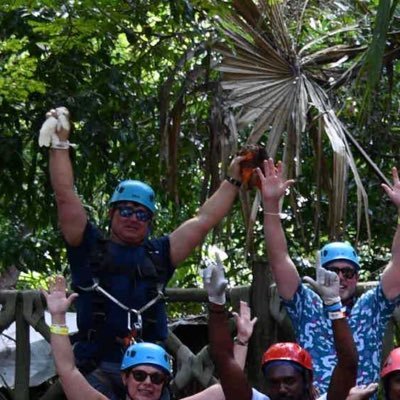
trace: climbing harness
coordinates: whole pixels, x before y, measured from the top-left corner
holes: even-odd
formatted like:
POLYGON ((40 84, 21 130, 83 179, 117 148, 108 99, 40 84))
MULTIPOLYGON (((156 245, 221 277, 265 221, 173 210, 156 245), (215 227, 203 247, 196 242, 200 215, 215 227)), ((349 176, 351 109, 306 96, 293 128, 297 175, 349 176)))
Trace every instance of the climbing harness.
POLYGON ((127 346, 141 340, 142 330, 143 326, 142 315, 145 311, 151 307, 157 302, 162 299, 165 299, 165 296, 163 292, 163 285, 158 283, 157 288, 157 296, 152 299, 142 307, 138 310, 130 308, 121 302, 101 287, 98 282, 94 278, 94 285, 87 287, 76 286, 81 290, 85 292, 95 291, 106 297, 127 312, 127 326, 130 333, 127 337, 123 338, 124 343, 123 344, 127 346), (132 323, 132 315, 136 316, 136 322, 132 323))

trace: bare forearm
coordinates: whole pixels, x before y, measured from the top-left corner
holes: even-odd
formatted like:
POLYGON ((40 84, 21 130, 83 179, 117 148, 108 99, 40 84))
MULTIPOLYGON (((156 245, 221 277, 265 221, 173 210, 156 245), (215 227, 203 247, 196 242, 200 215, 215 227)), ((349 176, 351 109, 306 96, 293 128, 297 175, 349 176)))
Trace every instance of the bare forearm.
POLYGON ((77 194, 74 192, 74 183, 72 166, 68 150, 58 150, 52 149, 50 152, 50 174, 52 186, 56 197, 59 224, 66 241, 71 245, 78 245, 81 240, 87 219, 86 213, 77 194))
POLYGON ((400 265, 400 210, 398 210, 398 220, 395 222, 397 223, 396 227, 396 231, 393 239, 391 251, 392 253, 392 259, 395 259, 400 265))
POLYGON ((337 355, 337 364, 334 369, 328 391, 327 400, 345 400, 350 390, 356 383, 358 362, 358 355, 350 327, 349 326, 346 318, 341 319, 333 320, 332 323, 335 347, 337 355))
MULTIPOLYGON (((55 363, 57 372, 59 376, 63 376, 72 372, 76 368, 75 363, 74 357, 70 340, 68 335, 64 335, 51 333, 51 345, 55 363)), ((52 324, 62 326, 66 324, 65 314, 58 315, 52 315, 52 324)))
POLYGON ((61 150, 51 149, 49 152, 50 173, 51 183, 56 196, 62 198, 66 196, 71 195, 71 191, 73 194, 73 187, 74 183, 73 172, 72 166, 69 154, 69 150, 61 150))
POLYGON ((296 268, 289 255, 286 238, 283 229, 280 217, 278 214, 279 210, 278 206, 274 207, 264 207, 264 230, 266 247, 268 255, 268 261, 280 295, 285 299, 290 300, 296 291, 300 281, 300 278, 296 268))
POLYGON ((234 357, 239 366, 243 369, 244 369, 246 361, 248 349, 248 347, 247 345, 243 345, 237 344, 235 342, 233 349, 234 357))
POLYGON ((252 392, 243 371, 239 365, 235 360, 233 356, 233 345, 229 330, 227 317, 225 312, 223 306, 218 306, 210 303, 209 324, 209 337, 212 356, 216 365, 226 400, 242 399, 243 400, 250 400, 252 396, 252 392))
POLYGON ((332 324, 334 339, 335 346, 338 359, 338 364, 340 364, 342 368, 346 368, 349 370, 354 371, 357 369, 358 361, 358 355, 356 346, 353 337, 351 330, 348 324, 347 318, 340 318, 342 319, 333 320, 332 324))
POLYGON ((386 267, 384 271, 381 279, 383 291, 386 297, 390 300, 395 299, 400 293, 400 225, 397 224, 395 233, 392 244, 392 250, 391 259, 386 267))
POLYGON ((170 235, 171 253, 171 258, 173 265, 177 265, 184 260, 192 251, 196 247, 201 244, 208 232, 220 222, 228 214, 237 195, 239 189, 227 181, 223 181, 220 187, 204 204, 200 209, 197 216, 188 220, 181 225, 170 235))
POLYGON ((207 200, 199 210, 198 217, 210 226, 212 225, 216 225, 222 218, 228 214, 239 191, 239 188, 225 180, 220 183, 221 184, 217 191, 207 200))
POLYGON ((227 313, 224 305, 218 305, 213 303, 209 303, 209 323, 208 330, 211 353, 217 365, 223 363, 225 359, 229 357, 233 358, 233 344, 229 328, 227 313))

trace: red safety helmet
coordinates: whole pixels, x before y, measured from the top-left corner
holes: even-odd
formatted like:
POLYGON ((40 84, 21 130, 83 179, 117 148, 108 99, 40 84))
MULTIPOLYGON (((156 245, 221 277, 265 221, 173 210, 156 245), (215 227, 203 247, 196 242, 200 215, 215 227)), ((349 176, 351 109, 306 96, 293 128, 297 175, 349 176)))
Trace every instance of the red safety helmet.
POLYGON ((269 362, 277 360, 285 360, 294 362, 298 364, 308 370, 312 371, 312 359, 310 354, 296 343, 290 342, 281 342, 270 346, 264 354, 262 360, 262 366, 269 362))
POLYGON ((392 372, 396 371, 400 371, 400 348, 394 348, 396 349, 392 350, 385 361, 381 371, 381 378, 383 378, 392 372))

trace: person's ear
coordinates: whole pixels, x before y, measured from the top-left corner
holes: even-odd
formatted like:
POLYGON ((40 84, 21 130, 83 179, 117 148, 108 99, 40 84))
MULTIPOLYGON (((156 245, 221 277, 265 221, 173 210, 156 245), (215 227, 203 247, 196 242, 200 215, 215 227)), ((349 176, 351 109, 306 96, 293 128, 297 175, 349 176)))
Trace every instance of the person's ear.
POLYGON ((128 373, 124 371, 122 371, 121 374, 121 378, 124 386, 126 386, 128 377, 128 373))

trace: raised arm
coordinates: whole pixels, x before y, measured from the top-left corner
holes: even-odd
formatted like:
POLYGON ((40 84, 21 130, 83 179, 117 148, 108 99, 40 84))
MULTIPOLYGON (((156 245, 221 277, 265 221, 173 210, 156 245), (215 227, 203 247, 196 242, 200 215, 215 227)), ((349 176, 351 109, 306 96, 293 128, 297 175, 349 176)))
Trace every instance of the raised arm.
POLYGON ((279 294, 286 300, 290 300, 296 291, 300 282, 300 278, 296 268, 289 255, 285 236, 280 217, 280 200, 284 196, 285 192, 294 182, 293 180, 283 180, 283 167, 281 161, 275 166, 272 157, 264 163, 264 171, 257 169, 261 184, 261 190, 264 214, 264 231, 266 247, 268 255, 268 260, 279 294))
POLYGON ((337 319, 332 320, 332 325, 335 347, 338 361, 333 371, 330 383, 328 389, 327 400, 345 400, 350 390, 356 384, 358 361, 358 355, 351 330, 348 324, 347 319, 344 314, 341 318, 334 317, 337 319))
POLYGON ((345 400, 366 400, 370 399, 372 395, 376 392, 378 388, 378 384, 376 383, 369 383, 371 384, 367 385, 356 386, 351 389, 348 396, 345 400))
POLYGON ((227 314, 225 307, 225 292, 226 282, 222 264, 219 262, 216 264, 209 265, 203 276, 204 286, 208 293, 209 299, 209 337, 211 354, 215 363, 226 400, 234 400, 238 399, 245 400, 251 400, 252 396, 252 390, 242 369, 235 359, 233 353, 233 342, 231 338, 227 314))
MULTIPOLYGON (((68 143, 64 146, 51 147, 49 151, 49 165, 51 182, 55 195, 57 205, 59 225, 63 235, 68 244, 75 246, 80 244, 87 220, 87 216, 80 200, 74 189, 74 182, 72 164, 70 158, 68 140, 70 133, 68 129, 58 125, 56 133, 62 143, 68 143)), ((57 118, 56 110, 52 110, 51 113, 53 117, 57 118)))
MULTIPOLYGON (((240 301, 240 314, 234 313, 237 331, 237 334, 233 349, 234 358, 241 369, 244 369, 248 347, 248 342, 252 334, 254 326, 258 318, 251 319, 251 312, 250 308, 246 302, 240 301)), ((211 386, 202 391, 184 399, 185 400, 225 400, 225 396, 220 384, 211 386)), ((212 324, 218 324, 213 329, 218 329, 219 322, 214 319, 212 324)), ((226 318, 223 315, 223 320, 226 318)), ((230 336, 229 339, 231 341, 230 336)))
POLYGON ((181 262, 185 260, 195 247, 201 244, 208 232, 214 227, 228 214, 239 191, 240 181, 240 163, 243 158, 241 155, 232 160, 229 170, 229 176, 234 179, 230 181, 225 179, 217 190, 203 205, 196 216, 188 220, 182 224, 175 230, 171 233, 170 238, 171 258, 173 265, 177 266, 181 262), (235 182, 239 184, 238 187, 235 182))
POLYGON ((391 259, 384 271, 381 279, 383 291, 387 299, 392 300, 400 294, 400 183, 397 168, 393 166, 392 170, 393 184, 392 188, 385 184, 381 185, 397 209, 397 213, 398 217, 396 230, 392 244, 392 252, 391 259))
POLYGON ((339 293, 340 287, 340 281, 339 277, 335 272, 329 271, 320 266, 320 255, 317 251, 316 268, 316 281, 308 276, 304 278, 321 297, 324 305, 324 311, 331 320, 335 346, 337 357, 337 363, 333 371, 327 394, 327 400, 345 400, 350 390, 356 384, 358 361, 358 354, 351 330, 348 323, 341 301, 339 293))
POLYGON ((246 362, 248 347, 248 343, 252 335, 255 323, 257 322, 257 317, 251 319, 251 310, 248 304, 244 301, 240 301, 240 310, 239 314, 235 312, 234 315, 237 333, 234 342, 233 353, 234 351, 234 357, 236 361, 243 370, 246 362))
POLYGON ((68 334, 68 329, 66 326, 66 313, 72 302, 77 296, 77 294, 71 294, 67 299, 66 292, 66 286, 64 277, 60 276, 56 276, 49 281, 49 293, 43 291, 51 318, 52 322, 51 331, 51 346, 57 372, 65 394, 68 400, 106 400, 108 399, 91 386, 77 368, 75 364, 72 348, 68 334))

